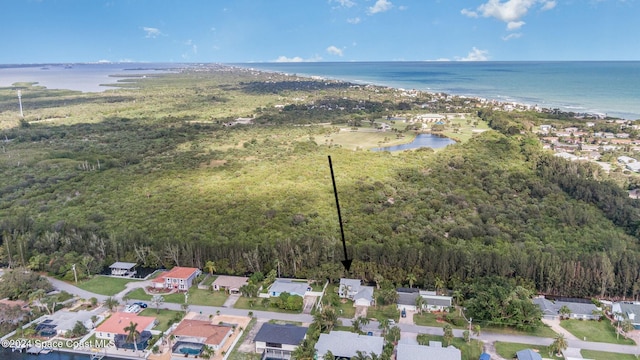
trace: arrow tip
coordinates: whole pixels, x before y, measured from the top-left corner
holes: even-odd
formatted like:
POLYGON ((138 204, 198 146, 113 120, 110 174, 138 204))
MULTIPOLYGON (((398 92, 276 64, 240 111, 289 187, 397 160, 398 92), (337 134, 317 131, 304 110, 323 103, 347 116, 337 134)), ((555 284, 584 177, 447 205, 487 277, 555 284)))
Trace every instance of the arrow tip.
POLYGON ((347 272, 349 272, 351 267, 352 261, 351 259, 347 259, 342 261, 341 261, 347 272))

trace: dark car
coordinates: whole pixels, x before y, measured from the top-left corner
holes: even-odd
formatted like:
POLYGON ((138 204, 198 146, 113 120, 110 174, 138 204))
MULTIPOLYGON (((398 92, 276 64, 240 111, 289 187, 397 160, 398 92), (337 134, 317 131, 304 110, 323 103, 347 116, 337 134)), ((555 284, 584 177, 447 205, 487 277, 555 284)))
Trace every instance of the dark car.
POLYGON ((142 302, 138 302, 134 303, 134 305, 138 305, 139 307, 144 309, 148 307, 148 305, 146 303, 142 302))

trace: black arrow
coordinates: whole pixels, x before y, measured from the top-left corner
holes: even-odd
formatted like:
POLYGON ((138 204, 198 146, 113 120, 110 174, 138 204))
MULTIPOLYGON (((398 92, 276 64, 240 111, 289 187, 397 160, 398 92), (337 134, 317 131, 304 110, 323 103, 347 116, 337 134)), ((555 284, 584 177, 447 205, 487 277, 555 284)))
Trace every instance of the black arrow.
POLYGON ((335 197, 339 223, 340 225, 340 229, 343 247, 345 260, 341 261, 347 272, 349 272, 352 261, 353 260, 348 258, 347 249, 345 239, 342 219, 340 209, 337 189, 335 181, 333 169, 332 165, 331 156, 328 156, 329 165, 330 169, 334 192, 335 197))

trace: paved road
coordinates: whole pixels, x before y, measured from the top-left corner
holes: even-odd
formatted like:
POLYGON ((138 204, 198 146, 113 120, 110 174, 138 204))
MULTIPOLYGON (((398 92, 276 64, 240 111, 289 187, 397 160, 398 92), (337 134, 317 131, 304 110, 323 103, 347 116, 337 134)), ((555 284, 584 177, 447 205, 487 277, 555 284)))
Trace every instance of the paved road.
MULTIPOLYGON (((568 339, 568 346, 574 348, 640 355, 640 345, 625 345, 591 342, 574 339, 568 339)), ((552 343, 554 339, 531 336, 504 334, 500 334, 483 331, 478 339, 484 342, 492 343, 496 341, 547 346, 552 343)), ((292 314, 262 311, 252 311, 255 317, 266 320, 278 320, 307 323, 311 323, 313 319, 312 315, 302 314, 292 314)), ((59 290, 63 290, 86 299, 94 297, 103 302, 107 296, 92 293, 62 281, 48 277, 49 281, 59 290)), ((221 314, 247 316, 250 310, 198 305, 189 305, 189 310, 206 314, 214 314, 219 310, 221 314)), ((424 334, 443 335, 443 330, 439 327, 420 326, 412 324, 398 324, 402 332, 417 334, 424 334)), ((366 331, 379 332, 377 321, 372 321, 362 329, 366 331)), ((181 310, 181 304, 173 303, 164 303, 162 307, 172 310, 181 310)), ((344 326, 351 326, 351 319, 341 318, 344 326)), ((463 337, 463 330, 454 329, 454 336, 463 337)))

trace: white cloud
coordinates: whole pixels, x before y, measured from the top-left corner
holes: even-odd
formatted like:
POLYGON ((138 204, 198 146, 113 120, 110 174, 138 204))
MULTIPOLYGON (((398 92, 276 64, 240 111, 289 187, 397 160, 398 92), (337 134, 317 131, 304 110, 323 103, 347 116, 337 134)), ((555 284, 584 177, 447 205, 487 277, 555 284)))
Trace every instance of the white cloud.
POLYGON ((543 6, 542 9, 544 11, 553 9, 557 5, 556 1, 546 1, 543 6))
POLYGON ((146 38, 155 38, 158 36, 163 35, 161 31, 157 28, 149 27, 142 27, 143 31, 146 32, 146 38))
POLYGON ((457 62, 458 61, 486 61, 489 59, 488 54, 489 52, 486 50, 482 50, 475 47, 473 47, 466 57, 460 58, 461 57, 456 57, 457 62))
POLYGON ((280 56, 274 61, 277 62, 313 62, 322 60, 322 58, 316 55, 314 57, 307 59, 297 56, 289 58, 289 57, 284 56, 280 56))
POLYGON ((522 35, 522 33, 511 33, 507 35, 502 37, 502 38, 504 41, 508 41, 514 39, 520 38, 522 35))
POLYGON ((343 55, 343 50, 335 46, 331 45, 332 46, 327 47, 326 52, 332 55, 336 55, 342 57, 343 55))
POLYGON ((354 1, 350 0, 330 0, 330 2, 339 3, 341 7, 345 7, 349 8, 357 4, 354 1))
POLYGON ((349 18, 347 19, 347 23, 353 24, 357 24, 361 22, 361 19, 358 17, 354 17, 356 18, 349 18))
POLYGON ((556 0, 507 0, 503 2, 502 0, 488 0, 487 2, 479 6, 475 10, 465 9, 460 10, 462 14, 469 17, 476 18, 481 16, 487 18, 492 17, 507 23, 507 30, 513 30, 518 29, 525 23, 521 20, 533 7, 540 6, 541 11, 552 10, 556 5, 556 0))
POLYGON ((524 21, 511 21, 513 22, 508 22, 507 27, 508 30, 511 31, 516 30, 522 27, 525 23, 524 21))
POLYGON ((466 9, 462 9, 460 13, 466 16, 474 18, 478 18, 479 17, 477 12, 470 10, 466 9))
POLYGON ((368 8, 368 13, 371 15, 378 13, 384 12, 390 10, 393 6, 393 4, 388 0, 377 0, 375 4, 371 7, 368 8))

